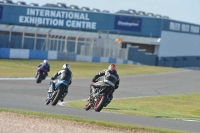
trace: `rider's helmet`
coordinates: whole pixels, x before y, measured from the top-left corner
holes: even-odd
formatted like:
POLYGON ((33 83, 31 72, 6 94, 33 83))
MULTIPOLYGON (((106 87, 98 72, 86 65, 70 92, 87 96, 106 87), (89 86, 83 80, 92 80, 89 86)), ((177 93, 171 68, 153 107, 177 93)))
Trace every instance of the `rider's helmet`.
POLYGON ((109 64, 108 70, 116 70, 116 68, 115 64, 111 64, 110 66, 109 64))
POLYGON ((64 64, 62 67, 63 70, 68 69, 70 69, 70 65, 68 64, 64 64))
POLYGON ((44 60, 43 63, 46 63, 44 64, 48 63, 48 60, 44 60))

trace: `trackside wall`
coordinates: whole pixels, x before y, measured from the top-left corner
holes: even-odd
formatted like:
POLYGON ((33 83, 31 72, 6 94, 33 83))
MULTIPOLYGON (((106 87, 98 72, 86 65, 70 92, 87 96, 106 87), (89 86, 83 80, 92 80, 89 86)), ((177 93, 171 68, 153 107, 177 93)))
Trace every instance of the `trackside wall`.
POLYGON ((104 57, 90 56, 78 55, 75 53, 71 52, 65 53, 66 52, 50 51, 43 51, 37 50, 19 49, 14 49, 4 48, 0 48, 0 58, 9 59, 37 59, 41 60, 45 59, 52 60, 66 60, 75 61, 92 62, 99 62, 108 63, 125 64, 139 64, 138 62, 130 61, 131 60, 126 60, 115 58, 104 57))

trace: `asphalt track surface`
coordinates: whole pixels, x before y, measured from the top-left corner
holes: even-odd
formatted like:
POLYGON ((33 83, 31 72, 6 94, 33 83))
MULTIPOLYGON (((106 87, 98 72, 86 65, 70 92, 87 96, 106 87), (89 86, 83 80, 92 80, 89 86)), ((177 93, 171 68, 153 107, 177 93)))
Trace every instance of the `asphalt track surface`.
MULTIPOLYGON (((33 111, 48 113, 53 114, 58 114, 74 116, 93 119, 111 121, 123 123, 147 126, 158 128, 162 128, 195 132, 200 133, 200 121, 192 121, 176 120, 160 118, 156 118, 137 116, 126 115, 110 113, 103 112, 85 111, 84 109, 80 109, 64 106, 60 106, 58 105, 54 107, 50 105, 45 105, 45 101, 47 94, 47 89, 49 85, 49 80, 45 80, 40 84, 36 84, 34 78, 27 79, 12 79, 14 80, 6 79, 0 79, 0 108, 6 108, 33 111)), ((199 85, 200 87, 200 71, 192 71, 187 71, 169 73, 157 74, 146 75, 130 76, 126 76, 120 77, 121 80, 119 89, 114 92, 114 98, 136 97, 151 96, 157 96, 177 94, 185 94, 189 93, 200 92, 199 85)), ((65 99, 65 101, 79 100, 87 98, 89 93, 89 84, 91 83, 91 79, 73 79, 72 85, 69 88, 69 92, 65 99)))

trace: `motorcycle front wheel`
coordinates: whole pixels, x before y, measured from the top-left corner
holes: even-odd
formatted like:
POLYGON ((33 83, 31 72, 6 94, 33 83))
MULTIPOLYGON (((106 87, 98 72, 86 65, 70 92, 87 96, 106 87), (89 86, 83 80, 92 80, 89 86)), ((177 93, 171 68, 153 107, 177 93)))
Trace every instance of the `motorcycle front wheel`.
POLYGON ((87 102, 84 109, 87 111, 91 108, 90 102, 87 102))

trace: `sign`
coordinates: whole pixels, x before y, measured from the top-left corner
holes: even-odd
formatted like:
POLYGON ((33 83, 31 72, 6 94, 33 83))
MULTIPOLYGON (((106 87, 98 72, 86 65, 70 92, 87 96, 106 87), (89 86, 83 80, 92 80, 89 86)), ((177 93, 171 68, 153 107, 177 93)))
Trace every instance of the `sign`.
POLYGON ((128 31, 139 32, 141 31, 142 23, 142 19, 140 18, 129 17, 123 16, 116 16, 115 18, 114 29, 119 30, 124 30, 128 31))
MULTIPOLYGON (((93 12, 89 11, 77 10, 57 8, 31 6, 27 5, 26 6, 22 6, 15 4, 0 4, 1 14, 0 18, 0 23, 14 25, 33 26, 64 29, 72 30, 85 31, 90 31, 95 32, 93 31, 106 32, 120 34, 132 35, 145 36, 160 37, 161 35, 162 21, 164 20, 160 19, 151 17, 140 16, 124 15, 115 14, 111 13, 110 14, 99 12, 93 12), (2 11, 3 8, 3 13, 2 11)), ((195 27, 190 28, 191 30, 195 32, 199 29, 195 27)), ((183 30, 188 30, 188 26, 183 26, 183 30)), ((169 27, 169 23, 167 26, 169 27)))
POLYGON ((79 12, 65 11, 56 10, 46 9, 28 8, 27 7, 26 15, 20 15, 19 18, 19 23, 28 24, 33 24, 51 26, 61 26, 61 27, 65 26, 71 28, 77 28, 92 29, 96 30, 97 23, 95 22, 91 22, 89 17, 88 13, 79 12))

